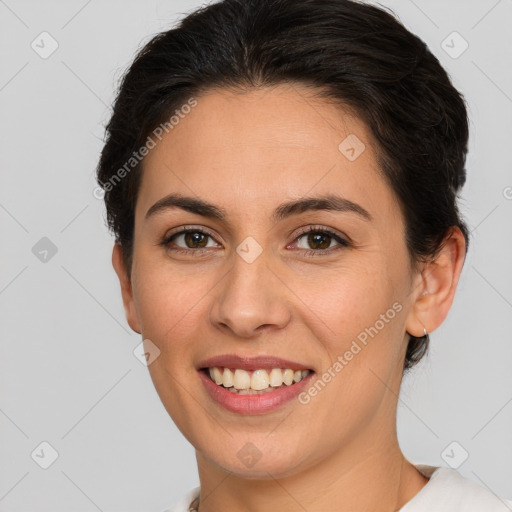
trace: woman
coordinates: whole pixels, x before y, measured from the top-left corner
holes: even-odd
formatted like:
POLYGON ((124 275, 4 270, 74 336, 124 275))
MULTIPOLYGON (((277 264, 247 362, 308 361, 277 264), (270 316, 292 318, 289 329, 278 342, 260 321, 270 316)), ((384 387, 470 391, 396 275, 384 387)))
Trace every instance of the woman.
POLYGON ((427 46, 384 10, 347 0, 223 0, 188 15, 177 28, 156 36, 140 52, 122 81, 98 169, 98 182, 104 190, 109 224, 116 238, 112 260, 120 281, 126 316, 131 328, 142 335, 151 378, 166 410, 196 450, 200 487, 188 491, 172 511, 287 510, 505 512, 512 505, 449 469, 411 464, 400 451, 396 430, 396 407, 402 378, 426 353, 430 333, 443 323, 452 303, 467 250, 468 231, 457 209, 457 195, 464 182, 469 125, 464 100, 427 46))

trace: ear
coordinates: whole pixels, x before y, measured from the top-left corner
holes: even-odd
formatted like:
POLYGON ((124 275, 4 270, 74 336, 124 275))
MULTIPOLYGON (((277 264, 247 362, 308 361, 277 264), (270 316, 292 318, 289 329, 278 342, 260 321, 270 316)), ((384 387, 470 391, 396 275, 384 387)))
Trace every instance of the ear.
POLYGON ((112 255, 112 263, 120 282, 122 297, 126 318, 130 327, 137 333, 141 334, 141 332, 134 302, 131 282, 131 278, 128 274, 123 261, 121 245, 115 242, 112 255))
POLYGON ((465 258, 466 252, 466 244, 465 239, 460 229, 454 226, 450 230, 445 238, 443 247, 433 261, 426 263, 418 274, 413 291, 413 303, 406 322, 406 329, 409 334, 419 337, 424 336, 424 327, 430 333, 440 326, 445 319, 453 302, 456 289, 465 258))

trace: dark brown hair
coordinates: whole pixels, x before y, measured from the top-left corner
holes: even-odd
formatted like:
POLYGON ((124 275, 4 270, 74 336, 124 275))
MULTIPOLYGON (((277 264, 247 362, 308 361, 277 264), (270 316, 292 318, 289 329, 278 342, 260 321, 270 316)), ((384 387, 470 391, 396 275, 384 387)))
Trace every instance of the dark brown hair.
MULTIPOLYGON (((125 166, 146 142, 149 134, 191 98, 214 88, 246 89, 288 83, 308 85, 321 97, 331 98, 357 114, 368 126, 377 144, 380 167, 399 201, 406 223, 406 241, 413 264, 436 256, 451 226, 459 226, 468 244, 468 231, 458 212, 457 193, 465 182, 465 163, 468 139, 468 121, 464 98, 453 86, 447 73, 421 39, 407 30, 400 21, 385 9, 350 0, 222 0, 199 9, 188 15, 174 28, 157 35, 141 49, 122 80, 106 132, 106 139, 97 170, 98 183, 104 190, 108 226, 121 246, 127 271, 131 273, 135 208, 142 170, 139 160, 132 160, 132 167, 125 166)), ((410 337, 404 365, 406 371, 422 358, 428 348, 428 338, 410 337)))

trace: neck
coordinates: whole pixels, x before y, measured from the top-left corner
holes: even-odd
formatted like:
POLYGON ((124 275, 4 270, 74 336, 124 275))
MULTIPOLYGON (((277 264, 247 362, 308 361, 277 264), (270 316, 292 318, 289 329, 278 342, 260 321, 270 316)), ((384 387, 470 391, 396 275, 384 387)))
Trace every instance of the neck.
POLYGON ((404 457, 400 449, 395 435, 382 431, 377 437, 372 430, 371 435, 361 435, 348 446, 294 474, 283 478, 275 478, 269 473, 267 478, 247 478, 225 471, 196 451, 201 489, 199 512, 233 512, 241 510, 252 512, 262 512, 270 509, 282 512, 292 512, 300 508, 309 512, 318 512, 335 509, 340 512, 356 511, 365 512, 369 511, 395 512, 405 505, 428 481, 404 457))

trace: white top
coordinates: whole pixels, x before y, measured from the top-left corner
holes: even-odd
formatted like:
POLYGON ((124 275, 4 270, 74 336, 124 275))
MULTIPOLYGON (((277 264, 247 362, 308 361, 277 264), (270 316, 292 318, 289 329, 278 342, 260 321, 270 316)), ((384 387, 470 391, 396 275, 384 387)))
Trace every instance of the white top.
MULTIPOLYGON (((398 512, 512 512, 512 500, 502 499, 486 488, 464 477, 454 469, 449 468, 415 464, 416 469, 430 480, 409 502, 407 502, 398 512)), ((173 507, 162 512, 187 512, 191 503, 199 494, 200 487, 196 487, 188 491, 173 507)))

